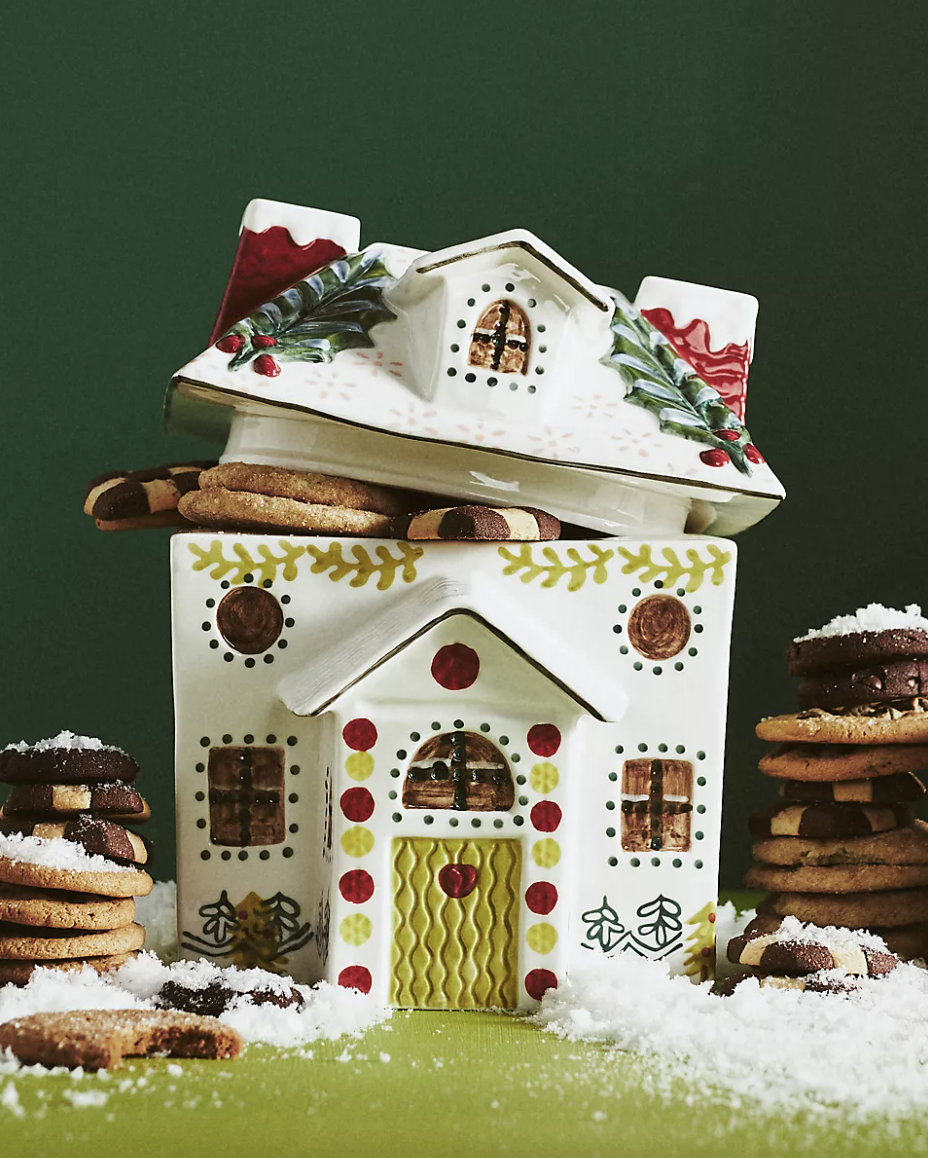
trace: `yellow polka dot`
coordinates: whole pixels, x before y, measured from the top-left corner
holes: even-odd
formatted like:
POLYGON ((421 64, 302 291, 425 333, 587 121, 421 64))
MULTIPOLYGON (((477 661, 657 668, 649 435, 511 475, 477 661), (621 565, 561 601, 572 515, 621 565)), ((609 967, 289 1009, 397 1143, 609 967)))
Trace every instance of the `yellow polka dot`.
POLYGON ((361 751, 352 754, 345 760, 345 769, 349 777, 357 781, 366 780, 372 773, 374 769, 374 761, 369 752, 361 751))
MULTIPOLYGON (((354 913, 344 918, 340 925, 340 934, 343 940, 351 945, 357 946, 362 944, 368 940, 372 933, 372 923, 366 915, 359 913, 354 913)), ((547 950, 537 950, 542 953, 547 950)))
POLYGON ((546 838, 534 843, 531 851, 533 859, 538 866, 544 868, 549 868, 554 866, 559 862, 561 853, 558 843, 554 839, 546 838))
POLYGON ((552 951, 558 940, 558 933, 551 923, 542 922, 529 927, 526 934, 526 941, 530 949, 540 954, 546 954, 552 951))
POLYGON ((542 762, 534 765, 530 773, 530 784, 535 791, 542 795, 550 793, 557 787, 559 780, 558 768, 549 762, 542 762))
POLYGON ((374 845, 374 835, 370 830, 362 826, 354 826, 345 831, 341 838, 341 845, 346 854, 353 857, 363 857, 371 851, 374 845))

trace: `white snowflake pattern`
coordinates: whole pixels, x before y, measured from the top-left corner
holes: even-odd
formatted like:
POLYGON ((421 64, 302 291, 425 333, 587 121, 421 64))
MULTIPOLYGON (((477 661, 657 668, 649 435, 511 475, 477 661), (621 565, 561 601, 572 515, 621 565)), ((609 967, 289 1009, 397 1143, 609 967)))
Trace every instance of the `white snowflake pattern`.
POLYGON ((355 351, 355 357, 366 364, 366 368, 371 377, 378 377, 382 372, 401 379, 403 363, 399 361, 387 361, 384 353, 381 349, 374 354, 359 351, 355 351))

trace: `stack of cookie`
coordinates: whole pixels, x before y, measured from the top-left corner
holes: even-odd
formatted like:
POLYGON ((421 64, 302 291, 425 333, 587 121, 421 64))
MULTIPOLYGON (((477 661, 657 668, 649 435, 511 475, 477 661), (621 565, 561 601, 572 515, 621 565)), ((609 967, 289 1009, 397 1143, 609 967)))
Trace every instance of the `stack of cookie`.
POLYGON ((893 952, 906 959, 928 956, 928 824, 913 818, 912 807, 926 791, 917 773, 928 766, 928 623, 916 606, 900 612, 874 604, 794 641, 788 652, 789 672, 804 679, 799 691, 800 713, 764 719, 756 729, 758 737, 778 745, 760 761, 761 772, 779 781, 780 802, 750 818, 756 864, 746 876, 747 885, 771 890, 747 932, 749 936, 771 933, 786 915, 817 925, 870 930, 880 935, 893 952))
POLYGON ((66 732, 34 745, 14 744, 0 752, 0 781, 12 785, 0 815, 0 983, 24 983, 38 965, 61 969, 76 969, 86 964, 100 972, 119 966, 144 944, 144 928, 135 922, 135 897, 149 893, 153 879, 139 867, 148 861, 148 844, 123 824, 148 819, 149 809, 133 784, 138 768, 130 756, 97 740, 66 732))

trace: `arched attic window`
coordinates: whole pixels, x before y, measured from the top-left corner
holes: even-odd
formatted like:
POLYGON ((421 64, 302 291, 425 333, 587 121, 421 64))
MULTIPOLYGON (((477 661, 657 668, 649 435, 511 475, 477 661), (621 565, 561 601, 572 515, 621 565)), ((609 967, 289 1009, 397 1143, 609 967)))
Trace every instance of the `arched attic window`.
POLYGON ((474 366, 504 373, 527 373, 531 332, 529 322, 523 310, 516 304, 508 300, 501 300, 490 305, 481 316, 472 334, 468 355, 468 364, 474 366))
POLYGON ((401 798, 405 808, 468 811, 509 811, 514 805, 514 785, 508 762, 496 746, 484 736, 472 732, 456 731, 431 737, 420 746, 410 761, 401 798))

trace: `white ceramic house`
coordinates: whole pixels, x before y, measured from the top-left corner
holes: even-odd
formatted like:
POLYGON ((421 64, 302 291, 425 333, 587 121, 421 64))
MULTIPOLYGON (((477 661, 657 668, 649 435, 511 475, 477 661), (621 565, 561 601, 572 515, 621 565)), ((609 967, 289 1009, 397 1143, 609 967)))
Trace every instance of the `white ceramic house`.
MULTIPOLYGON (((226 459, 281 463, 505 505, 537 505, 608 537, 535 544, 427 543, 198 531, 175 534, 172 551, 179 909, 183 951, 361 987, 398 1006, 527 1008, 595 954, 634 951, 696 976, 709 970, 720 834, 725 713, 735 560, 731 542, 685 528, 740 529, 764 515, 783 494, 737 416, 645 318, 614 291, 595 286, 530 234, 516 231, 431 255, 388 246, 336 258, 266 306, 254 300, 244 323, 220 316, 213 346, 177 374, 169 404, 173 420, 187 429, 227 429, 226 459)), ((694 354, 731 372, 741 350, 746 372, 757 304, 741 295, 648 278, 646 310, 703 343, 694 354)), ((358 248, 352 220, 261 202, 246 214, 245 243, 280 232, 286 252, 281 286, 294 282, 294 250, 358 248)))

